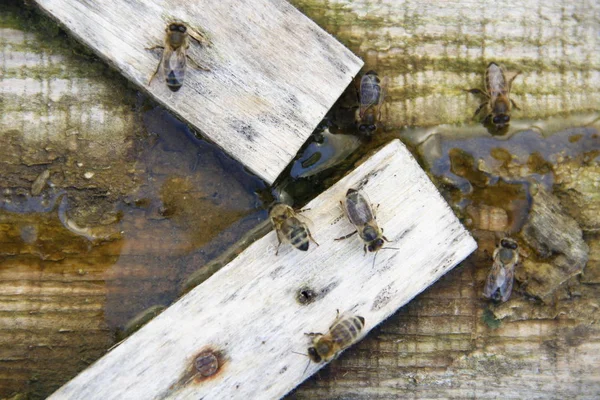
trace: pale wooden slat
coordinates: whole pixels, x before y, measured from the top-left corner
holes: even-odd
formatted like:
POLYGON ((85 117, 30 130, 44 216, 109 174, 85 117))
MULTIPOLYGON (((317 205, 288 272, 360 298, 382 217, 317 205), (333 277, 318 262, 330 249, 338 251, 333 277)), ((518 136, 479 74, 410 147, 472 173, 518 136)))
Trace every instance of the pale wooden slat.
POLYGON ((310 210, 304 214, 313 221, 312 233, 321 246, 311 246, 308 252, 302 252, 285 245, 275 257, 276 233, 271 232, 259 240, 207 281, 193 290, 106 356, 64 386, 50 398, 57 399, 82 399, 197 398, 212 399, 254 398, 258 392, 265 399, 280 397, 322 366, 314 364, 304 373, 307 359, 292 352, 306 352, 309 342, 304 332, 325 332, 334 319, 337 310, 363 316, 366 321, 364 335, 462 260, 476 248, 475 243, 404 146, 395 139, 350 174, 309 204, 310 210), (342 213, 339 202, 349 187, 362 188, 379 207, 377 211, 379 221, 396 250, 381 250, 373 267, 373 255, 363 256, 362 244, 356 236, 344 241, 332 240, 353 229, 342 213), (208 347, 221 351, 225 361, 219 372, 208 380, 195 381, 190 374, 195 355, 208 347), (303 307, 294 299, 300 287, 308 287, 318 294, 317 300, 303 307))
POLYGON ((271 184, 293 157, 362 65, 362 61, 284 0, 220 1, 201 0, 190 2, 154 0, 135 2, 124 0, 109 0, 99 3, 80 0, 36 0, 37 4, 66 27, 68 31, 113 65, 129 79, 146 90, 159 102, 198 129, 267 182, 271 184), (158 63, 160 54, 145 49, 163 43, 166 24, 176 19, 207 33, 213 46, 202 48, 193 42, 190 48, 191 56, 212 70, 207 72, 188 67, 183 89, 173 94, 159 75, 148 88, 147 83, 158 63))

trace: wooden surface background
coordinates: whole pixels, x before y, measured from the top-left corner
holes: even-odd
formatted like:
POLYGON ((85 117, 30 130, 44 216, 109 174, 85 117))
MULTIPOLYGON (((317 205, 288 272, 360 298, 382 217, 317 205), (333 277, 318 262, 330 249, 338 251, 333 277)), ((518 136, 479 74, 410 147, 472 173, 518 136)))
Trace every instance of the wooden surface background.
POLYGON ((120 0, 103 1, 101 8, 92 2, 77 0, 35 0, 38 5, 87 46, 160 103, 193 126, 268 183, 272 183, 292 159, 326 113, 362 66, 362 61, 284 0, 220 1, 181 2, 176 0, 135 2, 120 0), (167 23, 178 20, 207 35, 212 42, 212 46, 200 47, 193 40, 189 50, 191 57, 211 71, 193 70, 189 62, 183 88, 177 93, 170 92, 160 74, 148 87, 148 81, 156 69, 160 55, 146 49, 163 43, 167 23))
POLYGON ((399 141, 395 140, 376 153, 343 179, 309 203, 303 216, 313 222, 311 232, 321 246, 310 245, 308 252, 301 252, 288 245, 282 245, 278 256, 276 232, 271 232, 254 243, 234 260, 104 357, 52 395, 52 399, 193 398, 218 399, 279 398, 324 365, 314 363, 305 371, 308 360, 293 352, 304 353, 311 342, 303 332, 325 332, 335 319, 336 312, 363 316, 366 322, 361 337, 469 255, 477 246, 409 152, 399 141), (344 215, 339 203, 349 188, 362 189, 375 203, 379 222, 395 250, 381 250, 373 265, 373 254, 363 255, 363 242, 356 236, 343 241, 333 241, 354 229, 344 215), (195 356, 206 349, 220 355, 220 370, 213 376, 204 380, 196 374, 193 364, 195 356), (300 290, 311 290, 316 298, 304 306, 297 301, 300 290))
POLYGON ((597 111, 600 107, 600 38, 598 34, 600 2, 584 0, 521 1, 468 0, 464 1, 406 0, 381 2, 370 0, 341 1, 321 0, 292 0, 291 2, 365 61, 365 71, 372 69, 390 79, 388 95, 383 110, 384 125, 390 130, 408 125, 429 126, 470 122, 480 99, 462 90, 482 86, 484 69, 490 61, 504 64, 510 71, 523 71, 513 84, 513 98, 523 110, 514 113, 514 118, 542 119, 553 115, 579 111, 597 111))
MULTIPOLYGON (((70 211, 80 225, 98 226, 95 211, 91 217, 78 210, 102 200, 113 203, 118 195, 152 187, 147 174, 153 169, 163 177, 156 184, 184 182, 188 189, 177 188, 178 205, 206 203, 204 219, 189 219, 195 224, 173 240, 153 241, 155 237, 171 238, 173 230, 159 228, 180 220, 152 220, 151 210, 138 209, 132 223, 125 221, 132 240, 125 249, 118 241, 101 242, 89 248, 90 242, 64 229, 54 212, 35 216, 1 214, 1 284, 0 397, 24 396, 41 400, 97 359, 114 343, 114 328, 153 304, 152 300, 176 297, 179 272, 208 261, 218 247, 235 242, 235 233, 219 230, 253 210, 257 200, 243 195, 248 176, 237 180, 224 159, 203 153, 206 164, 194 171, 195 146, 186 141, 177 144, 164 139, 182 137, 175 132, 159 138, 157 146, 174 150, 165 157, 156 156, 157 150, 138 152, 140 143, 153 139, 139 136, 135 94, 118 75, 109 76, 103 62, 87 60, 49 23, 50 35, 2 10, 0 14, 0 101, 2 188, 29 192, 35 179, 48 167, 58 186, 73 187, 76 200, 70 211), (220 219, 230 208, 202 200, 219 188, 229 197, 241 199, 244 205, 220 219), (21 227, 40 223, 43 234, 38 246, 26 243, 21 236, 21 227), (84 172, 95 172, 93 179, 85 179, 84 172), (200 185, 206 193, 189 189, 200 185)), ((494 232, 474 231, 480 246, 477 252, 410 303, 294 392, 290 398, 306 399, 487 398, 598 398, 600 387, 598 380, 600 257, 596 201, 581 209, 591 256, 582 276, 568 281, 546 304, 526 297, 516 289, 514 299, 502 308, 491 308, 480 297, 496 239, 494 232), (495 322, 488 310, 505 319, 495 322)), ((561 113, 590 110, 590 121, 598 120, 598 2, 534 1, 524 10, 521 3, 473 2, 401 2, 297 0, 291 2, 367 62, 366 69, 372 68, 393 79, 383 117, 389 131, 410 123, 425 124, 468 122, 479 101, 459 90, 480 85, 481 71, 492 56, 514 67, 529 66, 515 82, 514 93, 523 110, 517 115, 534 118, 550 116, 573 127, 577 122, 561 113), (545 40, 539 49, 529 44, 536 35, 545 40), (469 37, 460 33, 461 21, 471 28, 469 37), (571 62, 572 54, 583 55, 589 62, 571 62), (432 18, 442 8, 448 16, 432 18)), ((556 184, 564 187, 560 199, 578 202, 586 196, 598 196, 591 179, 599 174, 597 162, 585 164, 564 159, 556 164, 556 184)), ((482 127, 472 124, 460 130, 478 136, 482 127)), ((241 221, 242 230, 249 229, 248 222, 241 221)))

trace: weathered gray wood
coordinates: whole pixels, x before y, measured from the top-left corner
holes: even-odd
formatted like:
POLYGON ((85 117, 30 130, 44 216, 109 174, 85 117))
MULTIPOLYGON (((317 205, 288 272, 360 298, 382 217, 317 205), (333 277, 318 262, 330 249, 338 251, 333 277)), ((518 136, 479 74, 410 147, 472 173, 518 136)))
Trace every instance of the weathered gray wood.
POLYGON ((36 0, 37 4, 61 23, 75 36, 115 67, 129 79, 150 93, 156 100, 191 124, 266 181, 272 183, 289 162, 360 68, 363 62, 284 0, 220 1, 204 0, 189 2, 155 0, 140 2, 113 0, 98 3, 81 0, 36 0), (148 87, 148 80, 156 69, 160 55, 146 49, 163 43, 166 24, 178 19, 195 29, 206 33, 213 45, 202 48, 193 42, 189 50, 190 57, 211 69, 205 72, 188 66, 183 89, 173 94, 159 75, 148 87))
POLYGON ((238 257, 201 285, 196 288, 107 355, 55 393, 53 399, 193 398, 216 399, 254 398, 258 392, 265 399, 280 397, 322 366, 313 363, 305 374, 307 359, 293 352, 306 352, 309 342, 304 332, 325 332, 336 317, 336 310, 363 316, 366 321, 364 335, 457 264, 475 249, 476 245, 408 151, 395 139, 350 174, 309 204, 305 216, 312 221, 312 233, 321 246, 312 245, 307 252, 300 252, 286 244, 275 257, 276 233, 271 232, 253 244, 238 257), (352 227, 343 215, 339 202, 350 187, 361 188, 377 205, 378 220, 395 250, 381 250, 373 267, 373 254, 364 256, 361 241, 355 236, 342 242, 333 239, 352 231, 352 227), (220 352, 224 362, 217 374, 203 381, 193 374, 194 357, 207 348, 220 352), (300 288, 309 288, 317 294, 316 301, 301 306, 295 299, 300 288))

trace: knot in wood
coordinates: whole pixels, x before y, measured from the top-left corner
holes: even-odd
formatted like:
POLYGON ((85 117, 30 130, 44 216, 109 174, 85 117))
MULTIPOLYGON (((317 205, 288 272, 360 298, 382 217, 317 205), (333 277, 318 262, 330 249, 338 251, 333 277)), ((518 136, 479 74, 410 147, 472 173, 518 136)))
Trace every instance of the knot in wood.
POLYGON ((301 304, 305 305, 311 303, 316 299, 317 295, 312 289, 306 287, 302 287, 304 288, 299 289, 296 296, 297 301, 301 304))
POLYGON ((206 377, 214 375, 217 371, 219 367, 219 363, 217 357, 211 352, 205 352, 198 355, 195 360, 194 363, 197 372, 202 376, 206 377))

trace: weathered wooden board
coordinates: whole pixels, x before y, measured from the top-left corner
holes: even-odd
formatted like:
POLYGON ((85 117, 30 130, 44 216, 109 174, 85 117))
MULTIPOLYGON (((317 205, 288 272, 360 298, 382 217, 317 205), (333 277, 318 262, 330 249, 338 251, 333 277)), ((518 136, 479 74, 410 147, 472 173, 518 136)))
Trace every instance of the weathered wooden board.
POLYGON ((150 93, 156 100, 188 122, 267 182, 272 183, 289 162, 360 68, 363 63, 348 50, 284 0, 218 1, 203 0, 191 2, 154 0, 141 2, 114 0, 97 3, 81 0, 36 0, 37 4, 67 28, 69 32, 83 42, 132 81, 150 93), (211 70, 205 71, 188 66, 183 88, 177 93, 170 92, 163 79, 160 75, 147 86, 161 55, 146 49, 163 43, 166 25, 175 19, 209 35, 212 45, 204 48, 192 41, 189 52, 192 58, 211 70))
POLYGON ((395 139, 346 177, 310 203, 305 214, 313 223, 312 233, 321 246, 312 245, 307 252, 301 252, 286 245, 275 255, 277 240, 275 232, 268 233, 207 281, 193 290, 106 356, 64 386, 51 397, 55 399, 190 398, 219 399, 252 398, 259 392, 264 399, 280 397, 322 366, 313 363, 305 374, 307 359, 293 352, 306 352, 309 341, 304 332, 325 332, 336 317, 336 311, 364 316, 366 322, 364 335, 453 267, 476 248, 475 243, 404 146, 395 139), (350 187, 361 188, 377 205, 378 220, 395 250, 381 250, 373 266, 373 255, 364 256, 360 239, 355 236, 344 241, 333 240, 353 230, 343 214, 339 202, 350 187), (223 362, 219 372, 208 379, 199 379, 193 368, 195 357, 207 348, 220 353, 223 362), (298 291, 308 289, 317 294, 313 302, 302 306, 296 299, 298 291))

